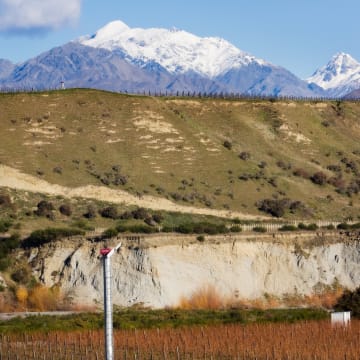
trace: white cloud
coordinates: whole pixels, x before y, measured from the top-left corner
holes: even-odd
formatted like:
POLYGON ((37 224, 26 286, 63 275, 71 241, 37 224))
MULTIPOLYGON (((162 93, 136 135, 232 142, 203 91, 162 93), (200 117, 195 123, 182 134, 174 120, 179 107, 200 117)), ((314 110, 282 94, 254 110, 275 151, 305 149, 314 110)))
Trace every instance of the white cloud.
POLYGON ((81 0, 0 0, 0 31, 18 32, 37 31, 46 31, 60 28, 65 25, 71 24, 77 20, 80 14, 81 4, 81 0))

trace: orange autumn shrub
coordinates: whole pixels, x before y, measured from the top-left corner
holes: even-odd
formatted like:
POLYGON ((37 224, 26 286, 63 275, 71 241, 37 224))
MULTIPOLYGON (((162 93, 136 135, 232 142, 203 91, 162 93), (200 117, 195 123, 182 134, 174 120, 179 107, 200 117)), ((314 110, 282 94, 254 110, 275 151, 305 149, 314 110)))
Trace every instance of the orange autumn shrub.
POLYGON ((63 299, 61 295, 60 288, 55 286, 51 288, 46 287, 42 285, 38 285, 32 289, 29 295, 28 299, 29 307, 35 310, 40 311, 46 311, 57 310, 62 307, 63 299))
POLYGON ((219 293, 213 285, 207 285, 197 290, 188 297, 181 297, 178 307, 182 309, 219 309, 225 307, 227 301, 219 293))

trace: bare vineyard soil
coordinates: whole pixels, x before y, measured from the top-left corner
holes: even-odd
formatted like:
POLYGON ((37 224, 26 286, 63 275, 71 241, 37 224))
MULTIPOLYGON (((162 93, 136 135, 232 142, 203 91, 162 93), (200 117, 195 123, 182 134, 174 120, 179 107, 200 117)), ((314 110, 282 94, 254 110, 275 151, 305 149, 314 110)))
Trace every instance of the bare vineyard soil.
MULTIPOLYGON (((270 324, 228 325, 185 327, 169 329, 116 330, 114 334, 115 346, 115 359, 262 359, 335 360, 339 359, 356 360, 360 359, 360 320, 353 320, 349 327, 332 327, 329 321, 319 321, 301 322, 290 324, 286 323, 270 324)), ((104 359, 104 335, 102 330, 94 331, 70 332, 60 332, 1 335, 0 359, 51 359, 55 360, 66 359, 104 359)))

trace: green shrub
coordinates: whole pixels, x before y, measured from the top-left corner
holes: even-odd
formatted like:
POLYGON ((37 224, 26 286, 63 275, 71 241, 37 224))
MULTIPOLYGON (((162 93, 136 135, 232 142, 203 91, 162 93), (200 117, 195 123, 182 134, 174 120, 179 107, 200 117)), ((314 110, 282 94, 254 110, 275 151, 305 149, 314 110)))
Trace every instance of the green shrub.
POLYGON ((256 205, 260 211, 262 211, 272 215, 273 216, 278 217, 282 217, 285 213, 286 209, 290 208, 289 207, 289 200, 287 199, 283 199, 279 200, 275 199, 264 199, 257 202, 256 205))
POLYGON ((11 264, 11 259, 8 257, 3 257, 5 258, 0 258, 0 271, 4 271, 8 269, 11 264))
POLYGON ((175 231, 183 234, 189 234, 194 232, 193 229, 193 224, 189 223, 184 223, 186 224, 181 224, 174 229, 175 231))
POLYGON ((143 220, 150 217, 150 215, 148 211, 144 208, 141 208, 141 207, 137 209, 132 211, 131 213, 133 218, 135 219, 139 219, 143 220))
POLYGON ((346 223, 341 223, 337 225, 337 229, 343 230, 347 230, 350 229, 350 225, 346 223))
POLYGON ((225 140, 223 143, 223 146, 229 150, 233 149, 232 148, 232 144, 229 140, 225 140))
POLYGON ((100 215, 105 218, 116 219, 118 218, 118 211, 116 207, 114 206, 109 206, 100 210, 100 215))
POLYGON ((264 233, 267 231, 265 227, 258 226, 254 226, 252 230, 255 232, 264 233))
POLYGON ((312 224, 307 225, 303 223, 299 223, 298 226, 299 229, 303 230, 314 231, 318 229, 318 226, 314 223, 310 223, 312 224))
POLYGON ((353 291, 345 291, 338 301, 335 306, 335 310, 340 311, 350 311, 352 312, 352 316, 359 318, 360 318, 360 287, 359 287, 353 291))
POLYGON ((34 213, 38 216, 43 216, 53 220, 54 217, 52 211, 54 210, 54 206, 53 205, 50 201, 42 200, 37 205, 37 210, 34 211, 34 213))
POLYGON ((341 223, 337 225, 337 229, 343 230, 360 229, 360 223, 350 224, 345 223, 341 223))
POLYGON ((249 152, 245 151, 244 151, 239 154, 239 158, 245 161, 249 160, 251 156, 249 152))
POLYGON ((133 219, 133 216, 132 212, 128 211, 126 211, 122 213, 119 217, 121 220, 126 220, 133 219))
POLYGON ((0 194, 0 206, 3 207, 11 207, 12 203, 10 196, 7 194, 0 194))
POLYGON ((17 283, 26 284, 30 281, 31 277, 31 270, 29 267, 23 266, 15 270, 11 273, 11 279, 17 283))
POLYGON ((242 230, 242 228, 240 226, 236 225, 230 227, 230 232, 235 233, 241 232, 242 230))
POLYGON ((198 235, 196 239, 200 242, 204 242, 205 241, 205 237, 203 235, 199 235, 199 237, 198 235))
POLYGON ((7 220, 0 220, 0 233, 4 233, 8 231, 11 226, 11 222, 7 220))
POLYGON ((310 179, 313 183, 318 185, 322 185, 326 184, 327 180, 327 175, 321 171, 314 173, 310 178, 310 179))
POLYGON ((205 222, 202 222, 198 223, 187 223, 181 224, 173 229, 175 230, 173 231, 185 234, 189 234, 193 233, 198 234, 207 234, 211 235, 227 233, 229 232, 225 224, 216 224, 205 222))
POLYGON ((23 240, 22 245, 25 248, 40 246, 47 243, 66 237, 78 235, 83 235, 86 233, 82 230, 73 228, 45 228, 47 229, 37 230, 32 232, 29 237, 23 240))
POLYGON ((88 219, 92 219, 96 217, 97 212, 95 207, 93 205, 89 205, 87 209, 87 212, 83 214, 84 217, 88 219))
POLYGON ((277 230, 282 231, 295 231, 297 230, 296 226, 292 225, 284 225, 282 226, 277 230))
POLYGON ((72 214, 72 210, 70 205, 68 204, 62 204, 59 208, 59 212, 63 215, 67 216, 71 216, 72 214))
POLYGON ((169 233, 174 232, 174 228, 170 226, 163 226, 161 231, 165 233, 169 233))
POLYGON ((4 271, 10 266, 11 262, 10 256, 9 256, 12 250, 16 249, 19 245, 20 241, 20 238, 18 234, 14 234, 9 237, 0 238, 0 271, 4 271))
POLYGON ((160 224, 164 219, 163 215, 159 214, 155 213, 157 214, 153 214, 152 217, 152 218, 156 223, 160 224))
POLYGON ((121 225, 117 225, 116 228, 115 228, 118 233, 123 233, 127 231, 127 226, 120 224, 121 225))
POLYGON ((110 228, 106 230, 102 233, 102 238, 106 239, 114 237, 118 235, 118 233, 117 229, 114 228, 110 228))
POLYGON ((318 229, 318 226, 314 223, 312 223, 307 226, 307 230, 314 231, 318 229))

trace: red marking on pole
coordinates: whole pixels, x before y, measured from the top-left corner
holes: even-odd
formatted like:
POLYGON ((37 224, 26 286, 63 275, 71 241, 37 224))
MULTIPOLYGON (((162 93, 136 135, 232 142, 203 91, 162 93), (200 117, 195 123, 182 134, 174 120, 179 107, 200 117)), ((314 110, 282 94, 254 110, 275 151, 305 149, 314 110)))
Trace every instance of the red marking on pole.
POLYGON ((105 256, 112 250, 109 248, 104 248, 100 250, 100 254, 104 256, 105 256))

